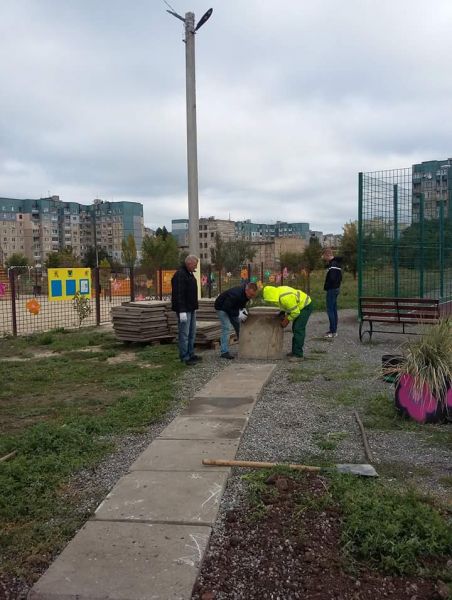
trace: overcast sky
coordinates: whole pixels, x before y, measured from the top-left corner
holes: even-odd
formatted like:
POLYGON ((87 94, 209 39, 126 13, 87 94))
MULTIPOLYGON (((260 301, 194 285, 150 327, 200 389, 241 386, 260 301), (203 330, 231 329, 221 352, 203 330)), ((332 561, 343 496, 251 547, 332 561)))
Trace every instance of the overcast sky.
MULTIPOLYGON (((180 15, 192 10, 198 19, 211 6, 214 14, 196 35, 197 102, 200 215, 237 220, 249 218, 256 222, 308 221, 313 229, 339 233, 343 224, 357 216, 357 172, 409 166, 415 162, 452 157, 452 0, 218 0, 173 0, 169 2, 180 15)), ((146 226, 170 225, 173 218, 187 218, 185 94, 185 52, 182 23, 168 14, 163 0, 2 0, 0 15, 0 196, 28 199, 57 194, 63 200, 89 204, 96 197, 112 201, 127 200, 143 202, 146 226)))

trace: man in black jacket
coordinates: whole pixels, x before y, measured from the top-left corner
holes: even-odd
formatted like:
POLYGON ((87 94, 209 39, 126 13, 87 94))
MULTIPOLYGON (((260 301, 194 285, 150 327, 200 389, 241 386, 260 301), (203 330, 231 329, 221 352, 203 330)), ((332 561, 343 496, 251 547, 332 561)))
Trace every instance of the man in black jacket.
POLYGON ((256 296, 258 289, 256 283, 249 283, 231 288, 220 294, 217 298, 214 305, 220 320, 222 328, 220 343, 221 351, 221 357, 227 359, 231 359, 235 358, 229 353, 229 336, 232 325, 239 338, 240 323, 245 321, 247 317, 245 307, 248 301, 256 296))
POLYGON ((198 297, 197 282, 193 273, 196 269, 198 264, 198 259, 195 255, 190 255, 185 259, 185 263, 176 272, 173 276, 171 281, 172 289, 172 310, 176 312, 178 317, 179 347, 179 353, 181 361, 188 365, 193 365, 202 359, 194 354, 194 347, 196 331, 196 311, 198 308, 198 297))
POLYGON ((323 254, 323 258, 327 265, 327 272, 325 280, 324 289, 326 292, 326 300, 327 312, 329 320, 329 331, 325 334, 325 338, 332 338, 337 337, 338 316, 337 309, 337 299, 339 294, 342 277, 342 257, 335 257, 331 248, 326 248, 323 254))

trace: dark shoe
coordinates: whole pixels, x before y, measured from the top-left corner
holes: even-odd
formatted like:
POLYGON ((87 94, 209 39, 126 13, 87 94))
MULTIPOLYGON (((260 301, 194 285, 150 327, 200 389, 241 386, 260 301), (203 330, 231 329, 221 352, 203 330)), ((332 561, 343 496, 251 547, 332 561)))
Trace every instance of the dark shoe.
POLYGON ((198 362, 199 361, 192 359, 194 358, 189 358, 188 360, 184 361, 184 364, 188 366, 193 366, 197 364, 198 362))
POLYGON ((233 357, 229 352, 225 352, 227 353, 223 353, 220 355, 221 357, 222 358, 231 360, 234 359, 234 355, 233 357))
POLYGON ((194 360, 199 362, 203 360, 203 357, 195 354, 189 358, 191 359, 189 360, 194 360))

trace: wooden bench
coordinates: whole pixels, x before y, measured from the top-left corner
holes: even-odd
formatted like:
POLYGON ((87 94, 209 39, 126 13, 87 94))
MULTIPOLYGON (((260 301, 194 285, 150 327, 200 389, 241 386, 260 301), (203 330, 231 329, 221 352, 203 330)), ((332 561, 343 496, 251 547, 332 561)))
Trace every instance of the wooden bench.
POLYGON ((398 333, 416 334, 416 332, 410 332, 405 329, 406 325, 434 324, 439 321, 441 314, 439 300, 427 298, 399 298, 377 297, 361 297, 359 300, 359 313, 360 317, 359 336, 361 343, 367 334, 370 341, 374 332, 383 333, 398 333), (374 329, 373 323, 381 323, 387 325, 398 324, 402 326, 402 330, 374 329))

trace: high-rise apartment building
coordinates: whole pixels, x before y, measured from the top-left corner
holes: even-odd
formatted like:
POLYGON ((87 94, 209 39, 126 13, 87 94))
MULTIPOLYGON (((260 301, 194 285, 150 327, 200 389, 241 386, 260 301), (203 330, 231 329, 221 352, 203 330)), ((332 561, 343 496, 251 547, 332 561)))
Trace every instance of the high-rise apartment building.
POLYGON ((441 160, 425 161, 419 164, 414 164, 412 168, 412 196, 413 222, 419 221, 421 209, 423 213, 424 219, 438 219, 442 210, 444 218, 449 215, 452 215, 452 158, 441 160), (423 207, 421 208, 421 199, 423 199, 423 207))
POLYGON ((83 258, 89 248, 93 246, 104 249, 116 260, 121 260, 122 242, 130 233, 134 235, 138 253, 140 253, 144 230, 142 205, 134 202, 105 202, 98 199, 91 205, 84 205, 74 202, 62 202, 57 195, 47 198, 33 199, 22 199, 0 198, 0 252, 3 262, 14 253, 24 254, 32 265, 43 265, 49 253, 65 248, 71 247, 75 255, 83 258))
MULTIPOLYGON (((206 218, 199 218, 199 240, 200 254, 199 258, 204 262, 210 263, 211 259, 211 250, 215 245, 216 234, 219 234, 224 241, 231 240, 236 238, 235 227, 235 223, 229 220, 217 219, 214 216, 206 218)), ((189 219, 177 219, 172 221, 172 234, 176 239, 179 248, 188 250, 189 245, 188 232, 189 219)))
POLYGON ((249 220, 235 222, 236 234, 237 238, 252 241, 260 241, 271 240, 278 237, 297 237, 305 239, 309 239, 309 223, 291 223, 278 221, 274 224, 254 223, 249 220))

